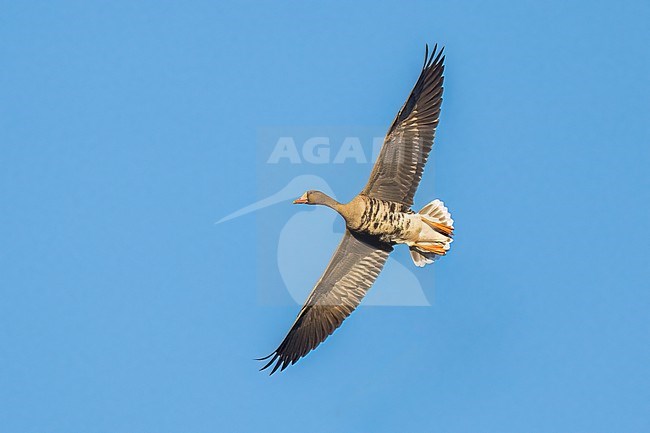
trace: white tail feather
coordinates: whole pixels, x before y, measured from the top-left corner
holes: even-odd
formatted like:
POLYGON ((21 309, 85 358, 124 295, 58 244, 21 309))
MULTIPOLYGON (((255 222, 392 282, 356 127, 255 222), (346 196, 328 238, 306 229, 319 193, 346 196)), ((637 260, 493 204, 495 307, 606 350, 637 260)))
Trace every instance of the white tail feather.
POLYGON ((433 263, 439 256, 432 253, 422 254, 415 250, 411 248, 410 253, 412 259, 415 265, 419 267, 424 267, 425 265, 433 263))
MULTIPOLYGON (((427 223, 439 224, 453 229, 453 220, 448 210, 442 201, 436 199, 424 206, 418 213, 427 219, 427 223)), ((433 252, 425 251, 421 248, 414 244, 410 249, 411 258, 416 266, 421 267, 434 262, 444 254, 437 254, 433 252)), ((443 239, 445 240, 436 244, 444 249, 444 253, 449 249, 450 244, 453 240, 448 233, 443 239)))
POLYGON ((441 200, 437 199, 431 202, 423 207, 418 213, 422 215, 425 215, 430 217, 436 222, 452 227, 454 222, 447 208, 441 200))

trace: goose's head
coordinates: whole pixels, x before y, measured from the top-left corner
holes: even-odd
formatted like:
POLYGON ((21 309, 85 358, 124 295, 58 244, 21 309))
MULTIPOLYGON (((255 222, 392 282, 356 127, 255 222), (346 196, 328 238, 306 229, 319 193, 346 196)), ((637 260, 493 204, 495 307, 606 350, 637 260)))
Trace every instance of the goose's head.
POLYGON ((322 205, 330 206, 331 207, 335 204, 337 204, 337 202, 326 194, 320 191, 313 190, 309 190, 304 193, 301 197, 293 201, 294 204, 322 205))

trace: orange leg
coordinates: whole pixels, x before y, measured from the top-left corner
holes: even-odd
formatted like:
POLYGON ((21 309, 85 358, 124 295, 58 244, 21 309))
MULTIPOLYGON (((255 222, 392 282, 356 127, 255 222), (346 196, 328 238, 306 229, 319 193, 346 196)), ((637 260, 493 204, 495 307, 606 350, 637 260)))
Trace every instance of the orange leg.
POLYGON ((443 247, 443 246, 435 244, 415 244, 415 247, 421 250, 443 256, 447 253, 443 247))
POLYGON ((454 228, 440 223, 430 221, 425 218, 422 218, 423 221, 433 229, 440 233, 449 237, 453 236, 453 232, 454 228))

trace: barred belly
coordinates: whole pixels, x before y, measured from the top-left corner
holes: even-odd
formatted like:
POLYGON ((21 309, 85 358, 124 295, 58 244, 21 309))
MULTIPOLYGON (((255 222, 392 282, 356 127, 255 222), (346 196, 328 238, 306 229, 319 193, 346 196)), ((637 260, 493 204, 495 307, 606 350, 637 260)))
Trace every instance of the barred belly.
POLYGON ((359 226, 354 228, 356 231, 379 237, 383 242, 398 243, 409 237, 409 235, 415 228, 413 217, 414 213, 403 205, 399 203, 391 202, 369 197, 364 197, 364 209, 359 219, 359 226))

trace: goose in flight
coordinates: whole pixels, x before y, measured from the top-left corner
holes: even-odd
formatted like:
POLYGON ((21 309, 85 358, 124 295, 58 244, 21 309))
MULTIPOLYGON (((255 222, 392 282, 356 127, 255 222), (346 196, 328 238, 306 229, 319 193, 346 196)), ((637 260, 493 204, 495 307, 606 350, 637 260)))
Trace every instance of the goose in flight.
POLYGON ((323 205, 336 211, 344 218, 346 225, 345 233, 328 266, 308 297, 288 333, 274 352, 261 360, 268 360, 261 370, 272 367, 270 374, 294 364, 331 335, 359 304, 377 278, 394 246, 399 243, 408 246, 414 264, 420 268, 447 254, 453 233, 453 221, 447 209, 440 200, 433 200, 416 213, 410 209, 432 146, 442 104, 444 60, 443 49, 438 51, 436 46, 430 55, 427 45, 422 71, 404 106, 400 109, 388 132, 367 184, 361 192, 348 203, 340 203, 322 192, 311 190, 304 193, 294 204, 323 205))

